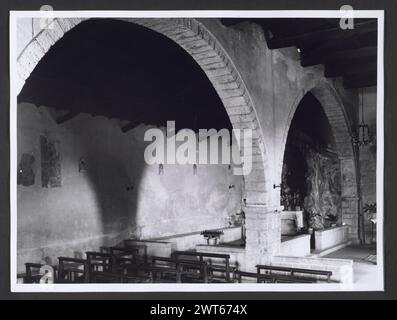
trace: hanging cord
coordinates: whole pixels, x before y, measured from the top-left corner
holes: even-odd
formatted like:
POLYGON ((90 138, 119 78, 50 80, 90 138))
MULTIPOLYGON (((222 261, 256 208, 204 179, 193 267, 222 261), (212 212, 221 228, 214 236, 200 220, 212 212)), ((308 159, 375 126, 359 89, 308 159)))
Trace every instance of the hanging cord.
POLYGON ((361 88, 361 115, 362 121, 360 122, 364 125, 365 124, 364 119, 364 95, 363 88, 361 88))

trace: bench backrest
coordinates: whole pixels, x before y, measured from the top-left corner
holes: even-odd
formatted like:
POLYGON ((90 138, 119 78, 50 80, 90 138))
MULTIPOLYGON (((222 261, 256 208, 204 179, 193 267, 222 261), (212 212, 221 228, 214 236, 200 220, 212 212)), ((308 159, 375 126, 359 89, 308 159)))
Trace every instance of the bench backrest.
POLYGON ((184 256, 189 257, 195 257, 199 259, 199 261, 203 262, 208 261, 209 263, 209 268, 211 271, 211 266, 215 262, 218 268, 224 269, 224 271, 220 270, 216 270, 224 274, 225 281, 229 282, 231 278, 230 275, 230 254, 223 254, 208 252, 186 251, 174 251, 172 255, 175 259, 179 259, 184 256))
POLYGON ((139 244, 138 245, 137 240, 130 239, 126 239, 122 242, 124 243, 124 247, 131 250, 136 250, 137 252, 137 257, 142 257, 145 264, 147 264, 148 260, 148 253, 147 246, 144 244, 139 244))
POLYGON ((256 279, 257 281, 257 283, 269 282, 273 282, 273 277, 269 275, 249 272, 240 271, 236 271, 235 273, 238 281, 240 284, 242 281, 242 277, 246 277, 256 279))
POLYGON ((25 263, 25 273, 24 282, 27 283, 33 283, 35 280, 33 276, 34 271, 36 271, 35 274, 38 273, 39 273, 40 269, 43 265, 44 264, 34 263, 25 263))
POLYGON ((58 269, 58 278, 61 282, 65 281, 74 282, 77 276, 82 276, 83 281, 86 282, 88 281, 88 269, 87 260, 79 258, 65 257, 58 257, 59 264, 58 269))
POLYGON ((174 251, 173 254, 173 256, 189 256, 204 257, 224 259, 230 259, 230 255, 228 254, 222 254, 205 252, 187 251, 174 251))
POLYGON ((111 271, 113 264, 113 257, 114 256, 109 253, 108 253, 89 251, 90 252, 86 252, 88 268, 89 272, 96 271, 111 271))
POLYGON ((297 268, 281 266, 265 265, 258 265, 256 266, 257 270, 257 274, 261 272, 261 270, 276 271, 288 272, 292 275, 294 275, 298 273, 303 274, 320 275, 325 276, 327 277, 327 281, 330 281, 330 277, 332 276, 332 271, 322 270, 311 269, 297 268))
POLYGON ((152 258, 151 256, 152 267, 160 267, 175 268, 176 270, 177 262, 176 260, 172 258, 162 257, 153 256, 152 258))

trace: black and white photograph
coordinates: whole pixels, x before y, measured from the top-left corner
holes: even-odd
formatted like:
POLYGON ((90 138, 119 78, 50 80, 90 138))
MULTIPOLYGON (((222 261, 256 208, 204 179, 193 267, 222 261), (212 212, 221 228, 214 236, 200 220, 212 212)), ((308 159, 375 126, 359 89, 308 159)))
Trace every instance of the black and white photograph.
POLYGON ((59 11, 56 7, 45 5, 35 11, 10 11, 10 179, 11 241, 10 280, 12 292, 64 292, 267 291, 384 291, 383 220, 384 103, 383 54, 384 11, 379 10, 359 11, 348 5, 325 11, 59 11))

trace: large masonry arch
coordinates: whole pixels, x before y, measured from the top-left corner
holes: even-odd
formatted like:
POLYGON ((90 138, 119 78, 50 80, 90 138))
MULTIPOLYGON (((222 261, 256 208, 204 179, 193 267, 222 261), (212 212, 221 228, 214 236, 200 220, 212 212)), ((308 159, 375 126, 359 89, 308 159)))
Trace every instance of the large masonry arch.
MULTIPOLYGON (((325 78, 310 85, 299 93, 291 107, 283 137, 281 148, 281 155, 284 155, 289 129, 296 110, 303 97, 310 91, 320 103, 328 119, 335 140, 338 157, 340 161, 342 190, 342 219, 349 227, 349 237, 354 241, 358 240, 358 221, 359 199, 359 193, 357 177, 357 172, 356 153, 351 140, 351 124, 345 112, 342 100, 339 96, 337 91, 325 78)), ((283 159, 282 158, 278 168, 282 168, 283 159)))
MULTIPOLYGON (((266 155, 260 126, 252 100, 240 75, 230 58, 219 43, 206 27, 195 19, 189 18, 159 19, 147 18, 130 18, 121 20, 141 25, 166 36, 174 41, 190 54, 203 70, 213 85, 224 105, 234 129, 253 129, 253 149, 245 152, 252 152, 253 160, 252 171, 250 175, 245 176, 245 196, 247 205, 266 205, 267 198, 268 183, 265 178, 266 155)), ((26 80, 37 64, 50 48, 54 44, 67 32, 87 19, 83 18, 55 18, 46 27, 36 34, 18 54, 17 61, 17 72, 18 76, 17 87, 17 92, 20 92, 26 80)), ((244 153, 243 145, 239 152, 244 153)))
MULTIPOLYGON (((250 257, 250 261, 261 259, 267 259, 279 251, 281 238, 280 229, 280 218, 277 212, 281 207, 269 201, 269 191, 272 187, 270 179, 266 179, 265 173, 268 169, 265 147, 262 131, 253 102, 243 81, 233 62, 217 40, 205 26, 194 18, 174 18, 170 19, 152 18, 118 18, 118 19, 140 25, 160 33, 174 41, 184 49, 198 64, 206 74, 223 103, 234 129, 252 129, 253 136, 252 147, 240 143, 240 154, 252 154, 252 169, 249 175, 244 176, 245 186, 244 196, 246 223, 246 254, 250 257)), ((43 29, 33 36, 25 30, 20 30, 19 34, 24 34, 29 39, 23 39, 24 45, 19 44, 19 50, 17 60, 17 85, 16 92, 20 92, 25 82, 37 64, 50 48, 70 30, 87 19, 83 18, 55 18, 43 29)), ((40 19, 34 19, 29 25, 37 24, 40 19)), ((24 29, 27 25, 18 25, 18 28, 24 29)))

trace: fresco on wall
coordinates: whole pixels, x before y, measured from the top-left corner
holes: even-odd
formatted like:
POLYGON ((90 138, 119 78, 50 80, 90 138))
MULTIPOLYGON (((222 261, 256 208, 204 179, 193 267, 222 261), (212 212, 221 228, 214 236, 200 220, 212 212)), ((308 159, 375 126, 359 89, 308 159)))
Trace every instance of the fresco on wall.
POLYGON ((34 185, 35 181, 35 179, 34 164, 35 160, 34 156, 30 154, 24 153, 21 158, 20 162, 18 166, 17 179, 17 183, 18 185, 29 186, 34 185))
POLYGON ((41 159, 42 185, 42 187, 48 188, 61 187, 61 167, 60 154, 57 148, 57 141, 48 137, 47 135, 40 135, 41 159))

